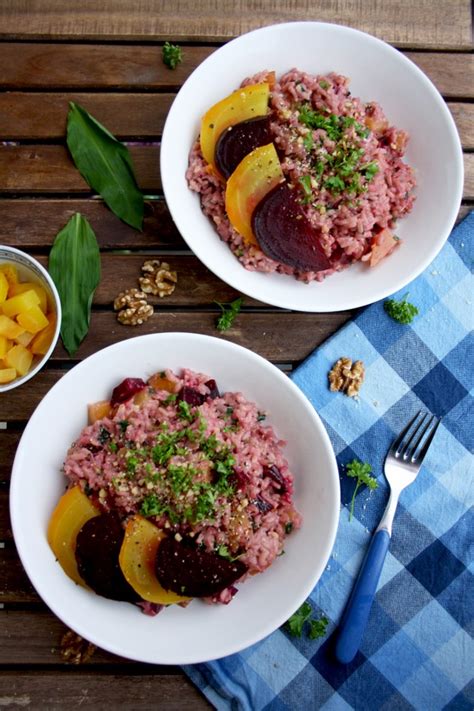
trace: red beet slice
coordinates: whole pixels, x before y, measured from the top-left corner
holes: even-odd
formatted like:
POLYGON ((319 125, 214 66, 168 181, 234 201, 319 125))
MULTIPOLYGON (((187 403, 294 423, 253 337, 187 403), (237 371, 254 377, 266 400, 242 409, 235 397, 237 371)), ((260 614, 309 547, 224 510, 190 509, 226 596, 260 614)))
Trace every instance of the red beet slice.
POLYGON ((274 488, 284 494, 287 490, 287 486, 284 478, 279 469, 276 465, 272 464, 272 465, 263 467, 263 476, 271 478, 273 482, 274 488))
POLYGON ((138 602, 141 598, 127 582, 119 565, 119 554, 124 536, 124 530, 118 517, 115 513, 106 513, 91 519, 82 527, 77 536, 75 554, 79 573, 83 579, 97 594, 110 599, 129 602, 138 602))
POLYGON ((321 246, 318 233, 308 221, 304 214, 299 201, 300 195, 298 191, 289 189, 287 183, 276 186, 256 207, 252 216, 252 227, 256 238, 263 252, 271 258, 277 261, 303 271, 317 271, 329 269, 331 265, 321 246))
POLYGON ((256 148, 272 142, 272 135, 270 131, 270 113, 268 115, 247 120, 230 127, 223 132, 218 140, 215 151, 215 159, 216 165, 220 173, 227 179, 234 171, 243 158, 256 148))
POLYGON ((210 392, 209 393, 208 398, 213 399, 220 397, 220 395, 218 387, 216 382, 213 378, 205 382, 206 387, 208 387, 210 392))
POLYGON ((117 386, 113 389, 111 400, 111 405, 114 406, 127 401, 133 397, 138 392, 146 388, 147 386, 145 382, 140 378, 126 378, 117 386))
POLYGON ((181 400, 191 405, 199 406, 204 402, 205 396, 195 389, 188 386, 183 386, 178 395, 178 400, 181 400))
POLYGON ((230 561, 214 553, 209 553, 168 537, 161 542, 158 548, 155 568, 158 580, 165 589, 193 597, 210 597, 220 592, 231 585, 246 572, 247 566, 238 560, 230 561))

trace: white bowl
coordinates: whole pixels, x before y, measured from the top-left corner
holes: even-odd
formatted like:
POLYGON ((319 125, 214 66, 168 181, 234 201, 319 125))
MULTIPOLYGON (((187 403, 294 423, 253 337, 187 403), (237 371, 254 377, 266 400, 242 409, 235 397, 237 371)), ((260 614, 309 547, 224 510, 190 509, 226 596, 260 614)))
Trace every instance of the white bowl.
POLYGON ((66 374, 46 395, 28 422, 17 451, 13 468, 10 495, 11 519, 16 546, 28 576, 43 600, 60 619, 80 635, 108 651, 136 660, 164 664, 196 663, 228 655, 255 643, 279 627, 305 600, 324 570, 334 543, 339 513, 339 481, 336 461, 327 433, 309 401, 287 376, 255 353, 222 339, 187 333, 163 333, 134 338, 111 346, 89 357, 66 374), (105 599, 74 584, 61 569, 47 543, 46 535, 48 520, 66 484, 60 470, 68 448, 86 424, 88 403, 109 397, 114 386, 127 376, 144 378, 167 367, 177 370, 185 366, 214 377, 222 391, 239 391, 269 413, 268 421, 287 443, 285 452, 295 477, 295 505, 304 517, 302 527, 287 539, 284 556, 278 558, 267 571, 246 581, 228 606, 210 606, 195 599, 186 610, 174 605, 153 618, 141 614, 135 606, 105 599))
POLYGON ((53 352, 59 336, 61 321, 61 305, 59 296, 57 290, 53 281, 46 269, 35 259, 27 254, 15 248, 6 246, 0 246, 0 264, 7 263, 15 264, 21 281, 28 281, 40 284, 45 289, 48 301, 48 306, 56 315, 56 326, 53 338, 46 354, 40 358, 35 357, 32 368, 25 375, 5 384, 0 384, 0 394, 22 385, 32 378, 45 364, 53 352))
POLYGON ((431 262, 444 244, 456 219, 462 195, 463 177, 462 149, 454 121, 440 94, 424 73, 401 53, 379 39, 347 27, 323 23, 299 22, 265 27, 241 36, 215 51, 191 74, 180 90, 169 112, 164 129, 161 150, 161 175, 167 204, 178 229, 192 250, 207 267, 223 280, 243 293, 272 305, 304 311, 327 312, 363 306, 390 295, 418 276, 431 262), (190 150, 199 133, 201 116, 215 103, 236 89, 244 78, 263 70, 275 70, 278 76, 294 67, 312 74, 334 72, 350 77, 351 94, 365 101, 375 100, 380 103, 391 123, 408 131, 411 137, 405 159, 416 171, 416 201, 412 212, 398 223, 396 233, 405 243, 374 269, 358 263, 320 283, 303 284, 291 276, 247 271, 220 239, 209 220, 201 211, 198 195, 189 190, 185 177, 190 150))

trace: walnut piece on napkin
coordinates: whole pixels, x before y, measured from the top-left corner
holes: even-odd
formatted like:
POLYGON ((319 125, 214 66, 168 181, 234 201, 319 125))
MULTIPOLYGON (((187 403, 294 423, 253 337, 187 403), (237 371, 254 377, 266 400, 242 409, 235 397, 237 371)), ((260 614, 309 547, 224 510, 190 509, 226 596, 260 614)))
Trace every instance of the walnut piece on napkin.
POLYGON ((329 384, 329 389, 334 392, 339 390, 350 397, 355 397, 359 392, 365 377, 365 368, 363 362, 358 360, 353 363, 351 359, 347 357, 341 357, 333 366, 331 370, 328 374, 329 384))

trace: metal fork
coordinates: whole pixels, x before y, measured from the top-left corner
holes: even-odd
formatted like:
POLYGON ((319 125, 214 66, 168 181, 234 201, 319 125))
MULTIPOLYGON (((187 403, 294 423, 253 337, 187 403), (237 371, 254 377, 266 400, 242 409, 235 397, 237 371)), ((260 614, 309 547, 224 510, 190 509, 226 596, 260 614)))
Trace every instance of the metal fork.
POLYGON ((394 441, 385 459, 384 473, 390 487, 389 500, 381 520, 374 534, 362 566, 341 620, 335 651, 337 660, 346 664, 354 659, 361 642, 390 542, 393 520, 401 491, 414 481, 420 469, 440 422, 435 416, 419 411, 394 441))

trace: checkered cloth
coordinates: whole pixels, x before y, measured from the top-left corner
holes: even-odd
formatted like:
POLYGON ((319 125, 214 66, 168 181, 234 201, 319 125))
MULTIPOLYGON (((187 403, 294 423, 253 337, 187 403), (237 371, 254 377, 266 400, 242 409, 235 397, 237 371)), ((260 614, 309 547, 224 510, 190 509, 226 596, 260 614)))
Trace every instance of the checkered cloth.
POLYGON ((282 629, 240 653, 210 663, 186 667, 185 671, 217 709, 271 710, 416 709, 431 711, 438 709, 474 709, 474 643, 470 634, 474 630, 473 541, 474 521, 473 420, 473 283, 471 273, 474 236, 474 213, 470 214, 453 232, 447 244, 425 272, 395 297, 409 292, 409 300, 418 306, 420 312, 411 325, 399 325, 385 314, 382 301, 367 308, 313 354, 295 372, 293 378, 315 406, 330 435, 341 473, 342 507, 336 544, 326 570, 309 598, 316 617, 324 615, 330 620, 326 638, 311 642, 306 635, 296 639, 282 629), (333 655, 334 634, 370 540, 387 502, 388 488, 382 472, 385 455, 393 438, 420 408, 444 417, 416 482, 402 492, 394 524, 392 540, 360 650, 350 665, 337 664, 333 655), (336 359, 345 355, 365 362, 366 378, 358 400, 328 391, 327 374, 336 359), (344 474, 344 464, 355 458, 369 462, 377 476, 378 488, 370 492, 362 486, 356 498, 354 518, 349 523, 348 508, 356 482, 344 474))

